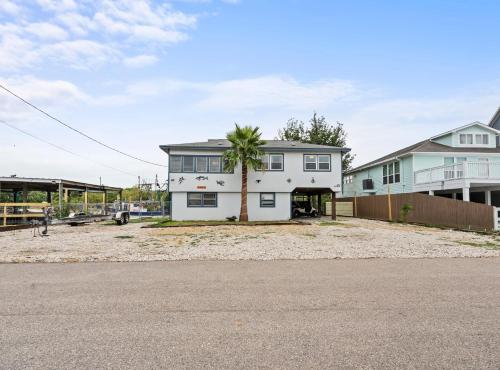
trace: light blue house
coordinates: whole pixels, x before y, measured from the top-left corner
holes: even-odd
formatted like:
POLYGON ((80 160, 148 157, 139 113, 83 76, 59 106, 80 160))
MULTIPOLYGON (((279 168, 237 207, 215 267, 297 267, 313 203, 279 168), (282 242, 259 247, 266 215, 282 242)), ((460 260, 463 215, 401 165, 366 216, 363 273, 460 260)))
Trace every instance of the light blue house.
POLYGON ((420 192, 463 200, 484 203, 500 207, 500 147, 497 141, 500 132, 495 125, 500 129, 500 108, 489 126, 476 122, 442 133, 348 171, 344 174, 343 197, 350 197, 392 193, 390 194, 420 192))

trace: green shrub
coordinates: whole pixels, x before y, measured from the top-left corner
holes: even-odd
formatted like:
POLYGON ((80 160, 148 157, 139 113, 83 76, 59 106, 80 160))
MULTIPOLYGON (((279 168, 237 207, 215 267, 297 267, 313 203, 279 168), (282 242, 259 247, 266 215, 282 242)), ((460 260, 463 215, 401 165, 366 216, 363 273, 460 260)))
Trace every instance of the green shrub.
POLYGON ((413 210, 412 204, 404 203, 400 210, 399 221, 405 223, 407 222, 407 219, 409 212, 413 210))

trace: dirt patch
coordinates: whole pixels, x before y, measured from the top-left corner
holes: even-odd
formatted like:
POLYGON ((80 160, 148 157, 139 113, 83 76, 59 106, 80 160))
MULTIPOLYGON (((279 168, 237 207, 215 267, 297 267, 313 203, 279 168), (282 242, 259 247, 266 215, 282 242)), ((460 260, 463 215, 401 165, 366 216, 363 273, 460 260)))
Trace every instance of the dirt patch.
POLYGON ((309 225, 286 224, 272 225, 255 225, 251 227, 235 227, 230 225, 210 226, 186 226, 171 228, 141 228, 145 223, 132 223, 127 225, 102 227, 102 224, 93 224, 77 227, 62 225, 49 228, 49 238, 33 237, 30 230, 19 230, 2 233, 0 244, 0 262, 14 263, 27 262, 129 261, 178 260, 249 260, 339 258, 390 258, 477 257, 500 256, 498 236, 431 228, 422 226, 399 224, 368 220, 342 218, 337 221, 326 219, 313 220, 309 225))

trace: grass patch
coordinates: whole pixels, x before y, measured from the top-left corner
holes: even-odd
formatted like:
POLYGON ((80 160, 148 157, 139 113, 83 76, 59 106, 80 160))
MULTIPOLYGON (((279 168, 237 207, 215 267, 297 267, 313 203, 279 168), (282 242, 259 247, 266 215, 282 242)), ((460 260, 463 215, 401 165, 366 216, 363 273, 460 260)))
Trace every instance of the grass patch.
POLYGON ((460 244, 468 246, 475 247, 483 248, 491 250, 500 250, 500 244, 495 243, 491 242, 480 243, 476 242, 462 241, 456 241, 456 240, 453 242, 460 244))
POLYGON ((119 236, 115 236, 114 238, 121 239, 130 239, 134 238, 134 236, 128 235, 117 235, 119 236))
POLYGON ((352 228, 356 227, 356 226, 340 222, 336 221, 322 221, 317 224, 320 226, 339 226, 343 227, 352 228))

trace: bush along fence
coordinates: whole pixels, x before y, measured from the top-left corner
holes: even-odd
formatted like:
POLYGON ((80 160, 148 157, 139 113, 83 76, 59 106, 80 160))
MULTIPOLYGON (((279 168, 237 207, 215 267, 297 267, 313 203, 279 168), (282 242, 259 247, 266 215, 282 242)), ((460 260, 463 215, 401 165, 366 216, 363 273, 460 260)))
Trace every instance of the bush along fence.
POLYGON ((468 230, 483 231, 492 231, 496 229, 497 223, 495 216, 496 208, 483 204, 463 201, 417 193, 408 194, 378 195, 358 197, 342 198, 342 201, 353 201, 354 213, 355 217, 389 221, 395 221, 406 222, 468 230))

